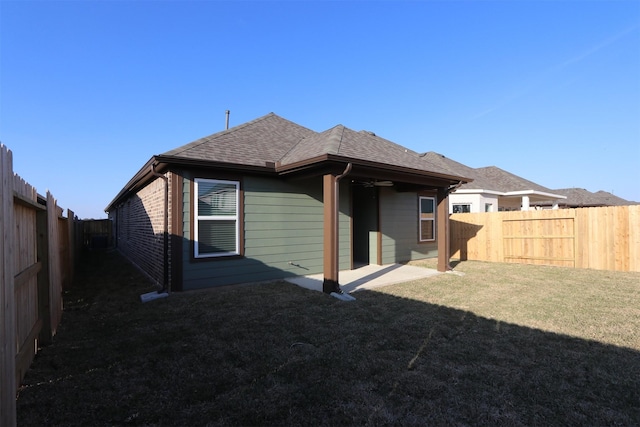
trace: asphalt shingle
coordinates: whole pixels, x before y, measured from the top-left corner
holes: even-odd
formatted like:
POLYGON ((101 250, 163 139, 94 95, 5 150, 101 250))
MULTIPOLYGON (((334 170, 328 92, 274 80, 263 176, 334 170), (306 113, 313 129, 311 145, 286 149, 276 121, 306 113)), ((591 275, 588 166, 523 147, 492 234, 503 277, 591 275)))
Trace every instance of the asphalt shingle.
POLYGON ((585 207, 608 206, 617 206, 634 205, 638 203, 623 199, 608 192, 601 190, 595 193, 589 191, 581 188, 566 188, 553 190, 554 193, 563 195, 567 197, 565 200, 560 201, 560 205, 571 207, 585 207))
POLYGON ((494 166, 488 166, 490 167, 477 168, 476 171, 494 186, 489 189, 504 192, 506 192, 533 190, 546 193, 553 193, 553 190, 550 189, 518 176, 494 166))
POLYGON ((266 162, 276 162, 303 138, 315 135, 313 131, 276 115, 271 113, 262 117, 238 126, 197 140, 167 152, 162 155, 188 159, 256 166, 264 166, 266 162))
POLYGON ((236 127, 197 140, 163 154, 164 156, 202 161, 222 162, 239 165, 264 166, 268 162, 285 166, 314 159, 324 155, 335 155, 351 159, 390 165, 423 172, 432 172, 437 174, 458 176, 438 164, 423 158, 417 153, 400 145, 365 131, 357 132, 340 125, 318 133, 278 116, 272 112, 264 116, 236 127))

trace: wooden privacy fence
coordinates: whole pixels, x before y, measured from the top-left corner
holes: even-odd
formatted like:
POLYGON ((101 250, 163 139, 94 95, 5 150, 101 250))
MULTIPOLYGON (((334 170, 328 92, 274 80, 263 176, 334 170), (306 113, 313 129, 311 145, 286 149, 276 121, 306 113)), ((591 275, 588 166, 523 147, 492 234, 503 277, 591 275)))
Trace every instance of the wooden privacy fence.
POLYGON ((621 271, 640 271, 640 205, 625 206, 510 212, 451 214, 451 254, 452 258, 486 261, 523 263, 621 271))
POLYGON ((37 190, 13 173, 12 154, 4 145, 0 145, 0 261, 2 272, 0 279, 0 426, 14 426, 16 422, 15 405, 17 387, 31 363, 40 343, 49 343, 55 335, 62 316, 62 289, 72 281, 75 261, 77 224, 72 211, 68 210, 66 218, 62 216, 63 210, 57 206, 55 198, 48 192, 45 199, 37 194, 37 190))

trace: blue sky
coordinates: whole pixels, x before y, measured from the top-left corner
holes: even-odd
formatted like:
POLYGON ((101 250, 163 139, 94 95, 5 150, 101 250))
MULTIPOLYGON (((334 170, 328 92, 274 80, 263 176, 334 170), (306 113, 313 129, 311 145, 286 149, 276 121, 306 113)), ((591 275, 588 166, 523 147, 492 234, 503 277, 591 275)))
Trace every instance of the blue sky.
POLYGON ((272 112, 319 132, 340 124, 356 130, 367 130, 419 152, 436 151, 473 168, 494 165, 552 189, 572 187, 609 191, 626 199, 640 201, 640 1, 424 1, 402 2, 364 1, 273 2, 263 1, 1 1, 0 6, 0 141, 14 152, 14 170, 44 194, 48 188, 64 208, 72 208, 80 218, 104 218, 103 209, 150 157, 224 129, 225 110, 231 110, 230 125, 234 126, 272 112))

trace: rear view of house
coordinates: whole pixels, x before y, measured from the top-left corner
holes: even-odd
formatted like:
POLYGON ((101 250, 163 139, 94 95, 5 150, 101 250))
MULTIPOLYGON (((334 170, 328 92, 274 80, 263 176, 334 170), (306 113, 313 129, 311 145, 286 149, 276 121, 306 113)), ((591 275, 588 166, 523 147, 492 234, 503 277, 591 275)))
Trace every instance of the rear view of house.
POLYGON ((338 271, 366 264, 386 264, 438 256, 438 268, 443 272, 448 266, 447 232, 448 214, 447 197, 450 190, 471 180, 452 173, 414 152, 365 130, 357 132, 340 125, 318 133, 271 113, 255 120, 195 141, 162 154, 152 156, 105 209, 114 223, 117 248, 156 282, 175 291, 277 279, 293 276, 324 273, 324 292, 339 291, 338 271))

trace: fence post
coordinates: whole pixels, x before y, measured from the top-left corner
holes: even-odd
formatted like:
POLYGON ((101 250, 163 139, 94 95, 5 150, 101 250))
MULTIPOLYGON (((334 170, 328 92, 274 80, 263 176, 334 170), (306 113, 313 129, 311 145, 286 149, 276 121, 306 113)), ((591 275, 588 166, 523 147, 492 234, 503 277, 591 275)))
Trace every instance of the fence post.
POLYGON ((58 220, 59 216, 57 202, 51 193, 47 191, 47 214, 49 269, 49 302, 50 326, 51 337, 55 336, 62 314, 62 274, 60 254, 60 240, 58 226, 58 220))
POLYGON ((14 207, 12 153, 4 145, 0 145, 0 271, 0 317, 2 321, 0 328, 0 425, 11 427, 16 426, 16 366, 15 362, 16 352, 16 339, 14 273, 14 207))
POLYGON ((75 220, 74 213, 71 209, 67 209, 67 219, 68 241, 68 279, 69 285, 73 284, 75 272, 75 258, 76 254, 75 235, 76 237, 75 228, 75 220))

